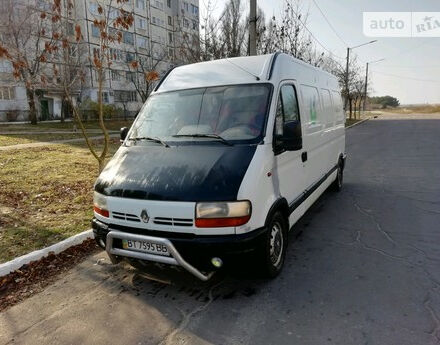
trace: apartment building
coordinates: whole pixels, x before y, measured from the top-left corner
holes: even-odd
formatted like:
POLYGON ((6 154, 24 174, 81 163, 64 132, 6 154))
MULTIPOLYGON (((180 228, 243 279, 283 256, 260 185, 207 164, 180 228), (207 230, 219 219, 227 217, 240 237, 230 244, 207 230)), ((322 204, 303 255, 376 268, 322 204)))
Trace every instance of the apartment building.
MULTIPOLYGON (((134 14, 134 23, 128 30, 122 31, 122 43, 115 43, 111 49, 112 67, 105 71, 105 81, 103 87, 102 96, 104 103, 113 104, 123 109, 131 115, 135 115, 142 105, 143 101, 136 89, 143 87, 145 76, 144 72, 154 70, 161 76, 174 66, 186 63, 185 55, 180 53, 188 43, 188 38, 199 34, 199 0, 131 0, 122 6, 124 10, 134 14), (134 59, 139 65, 137 73, 129 65, 134 59)), ((94 50, 99 48, 99 38, 100 32, 93 22, 102 15, 99 10, 99 5, 103 6, 109 14, 110 19, 115 18, 119 15, 118 10, 109 4, 116 4, 116 0, 75 0, 73 9, 75 25, 80 25, 84 40, 82 50, 89 56, 93 56, 94 50)), ((11 76, 12 69, 7 61, 0 61, 0 121, 10 120, 12 112, 19 114, 16 120, 26 120, 28 108, 24 86, 16 83, 11 76)), ((52 87, 40 91, 37 102, 40 120, 61 118, 62 98, 54 78, 52 87)), ((87 65, 86 72, 86 78, 76 96, 79 102, 85 102, 89 100, 96 102, 98 98, 97 77, 95 70, 87 65)), ((43 10, 51 10, 51 0, 25 0, 32 2, 39 8, 43 10)))

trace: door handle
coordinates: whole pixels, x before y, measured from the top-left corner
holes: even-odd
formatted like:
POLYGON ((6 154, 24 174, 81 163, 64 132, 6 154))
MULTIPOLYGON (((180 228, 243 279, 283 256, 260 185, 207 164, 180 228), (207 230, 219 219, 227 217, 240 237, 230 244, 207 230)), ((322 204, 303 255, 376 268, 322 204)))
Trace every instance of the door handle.
POLYGON ((307 152, 302 152, 301 156, 302 160, 302 162, 303 162, 307 161, 308 157, 307 152))

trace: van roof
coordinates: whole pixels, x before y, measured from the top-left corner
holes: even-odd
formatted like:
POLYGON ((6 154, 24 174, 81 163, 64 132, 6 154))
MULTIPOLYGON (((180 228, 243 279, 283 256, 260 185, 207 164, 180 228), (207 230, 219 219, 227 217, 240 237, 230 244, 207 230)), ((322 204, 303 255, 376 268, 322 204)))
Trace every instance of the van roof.
POLYGON ((315 84, 317 80, 317 75, 326 78, 326 85, 331 84, 337 88, 337 79, 333 75, 284 53, 274 53, 265 55, 228 58, 191 64, 180 66, 168 72, 156 88, 154 92, 162 92, 203 87, 263 82, 276 82, 283 79, 297 79, 296 75, 299 73, 304 77, 306 75, 312 75, 311 81, 315 84), (298 68, 288 68, 294 65, 298 68), (313 69, 314 73, 310 73, 313 69))

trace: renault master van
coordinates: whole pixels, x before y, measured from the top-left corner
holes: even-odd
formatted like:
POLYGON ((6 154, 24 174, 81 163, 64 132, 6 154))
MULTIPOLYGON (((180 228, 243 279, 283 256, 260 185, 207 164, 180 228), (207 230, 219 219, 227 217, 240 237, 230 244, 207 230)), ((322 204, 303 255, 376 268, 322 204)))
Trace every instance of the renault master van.
POLYGON ((182 66, 168 72, 145 103, 130 129, 121 129, 122 145, 97 179, 94 190, 94 216, 92 223, 95 239, 106 251, 114 264, 125 258, 137 263, 147 261, 180 266, 202 280, 207 280, 218 267, 234 264, 242 255, 254 255, 261 271, 273 278, 283 267, 289 230, 323 192, 331 185, 336 190, 341 190, 345 163, 345 119, 337 77, 285 54, 278 53, 270 55, 225 59, 182 66))

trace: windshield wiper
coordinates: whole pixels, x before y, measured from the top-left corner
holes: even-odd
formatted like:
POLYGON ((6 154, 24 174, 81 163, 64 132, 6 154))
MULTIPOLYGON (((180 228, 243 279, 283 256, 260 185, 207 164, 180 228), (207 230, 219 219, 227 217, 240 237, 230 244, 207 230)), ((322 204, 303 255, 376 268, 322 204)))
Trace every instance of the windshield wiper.
POLYGON ((155 137, 149 137, 145 136, 143 137, 131 137, 127 139, 133 141, 137 141, 146 140, 151 141, 162 144, 163 146, 168 147, 170 146, 165 142, 159 138, 155 137))
POLYGON ((214 133, 210 134, 177 134, 172 136, 175 137, 186 137, 205 138, 211 138, 220 140, 223 144, 230 146, 234 145, 233 144, 222 137, 221 136, 214 133))

